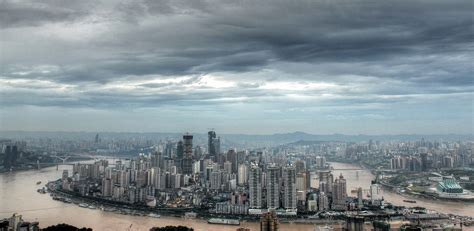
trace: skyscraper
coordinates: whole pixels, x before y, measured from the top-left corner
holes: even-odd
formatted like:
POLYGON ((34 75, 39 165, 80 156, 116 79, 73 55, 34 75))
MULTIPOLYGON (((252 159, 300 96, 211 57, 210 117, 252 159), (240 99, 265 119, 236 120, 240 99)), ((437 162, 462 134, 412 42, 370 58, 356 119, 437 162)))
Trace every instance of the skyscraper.
POLYGON ((262 206, 262 173, 260 168, 255 164, 254 164, 250 167, 249 174, 249 199, 250 203, 249 207, 252 208, 261 208, 262 206))
POLYGON ((151 163, 151 167, 158 167, 162 168, 163 162, 162 164, 163 160, 162 157, 162 153, 160 152, 155 151, 155 152, 151 154, 151 158, 150 159, 151 163))
POLYGON ((335 210, 345 210, 346 208, 347 191, 346 190, 346 181, 342 175, 342 173, 335 181, 333 185, 332 197, 333 197, 332 205, 332 209, 335 210))
POLYGON ((164 155, 166 158, 170 158, 172 157, 173 149, 173 144, 169 141, 168 141, 165 146, 164 155))
MULTIPOLYGON (((332 192, 333 178, 332 172, 323 170, 324 171, 319 171, 319 176, 320 188, 322 182, 324 186, 325 186, 323 191, 327 194, 331 192, 332 192)), ((321 191, 321 188, 320 189, 321 191)))
POLYGON ((283 203, 283 207, 286 209, 296 209, 297 205, 296 188, 296 171, 294 167, 287 167, 284 169, 283 178, 284 190, 283 197, 284 195, 283 203))
POLYGON ((329 200, 327 196, 324 192, 320 192, 318 199, 318 211, 324 211, 329 209, 329 200))
POLYGON ((307 177, 306 172, 299 172, 301 173, 297 173, 296 178, 296 185, 297 191, 302 191, 306 192, 307 188, 306 181, 307 181, 307 177))
POLYGON ((210 188, 213 190, 219 190, 221 186, 222 182, 222 173, 219 171, 215 172, 211 172, 210 177, 210 188))
POLYGON ((153 180, 154 180, 153 185, 155 188, 156 189, 162 189, 161 186, 161 169, 159 168, 154 168, 154 172, 153 170, 154 175, 153 180))
POLYGON ((261 217, 260 224, 260 231, 278 231, 279 229, 279 222, 277 217, 275 211, 272 211, 265 214, 261 217))
POLYGON ((219 162, 218 159, 219 161, 218 155, 220 155, 220 138, 218 138, 215 132, 216 131, 209 131, 208 134, 208 152, 211 159, 217 162, 219 162))
POLYGON ((248 181, 248 169, 246 165, 245 164, 241 164, 239 165, 238 174, 238 185, 242 185, 241 186, 247 183, 248 181))
POLYGON ((266 193, 267 207, 269 209, 276 209, 280 207, 280 181, 279 177, 280 173, 280 168, 274 165, 272 166, 267 167, 266 176, 266 189, 267 195, 266 193))
POLYGON ((182 141, 178 141, 177 145, 176 158, 177 160, 178 158, 178 160, 183 158, 184 154, 184 146, 182 141))
POLYGON ((193 159, 188 157, 184 157, 181 162, 182 166, 182 173, 185 174, 191 175, 193 172, 193 159))
POLYGON ((214 144, 214 138, 215 140, 217 136, 216 135, 215 131, 209 131, 208 134, 208 150, 209 156, 214 157, 216 154, 216 152, 214 144))
POLYGON ((184 174, 192 174, 193 156, 193 135, 187 133, 183 135, 183 157, 181 161, 181 172, 184 174))
POLYGON ((306 179, 306 189, 311 189, 311 177, 312 179, 311 172, 308 170, 305 171, 306 179))
POLYGON ((332 193, 333 191, 334 176, 331 172, 328 174, 327 183, 327 188, 329 193, 332 193))
POLYGON ((298 202, 306 203, 306 194, 307 190, 306 185, 306 172, 301 172, 296 174, 296 182, 297 198, 298 202))
POLYGON ((240 151, 238 152, 237 153, 237 164, 239 165, 244 163, 245 161, 246 156, 246 152, 244 151, 240 151))
POLYGON ((192 158, 193 156, 193 135, 187 133, 183 135, 183 139, 184 153, 184 157, 182 158, 192 158))
POLYGON ((316 164, 316 168, 325 168, 326 166, 326 158, 322 156, 317 156, 315 160, 316 164))
POLYGON ((113 181, 111 179, 107 178, 103 178, 102 183, 102 196, 106 197, 110 197, 112 194, 113 185, 113 181))
POLYGON ((221 151, 220 142, 220 137, 216 137, 218 138, 215 138, 213 142, 215 151, 215 155, 220 155, 221 151))
POLYGON ((234 149, 230 149, 227 153, 226 160, 230 162, 232 164, 231 173, 237 173, 237 167, 238 169, 237 160, 237 154, 234 149))

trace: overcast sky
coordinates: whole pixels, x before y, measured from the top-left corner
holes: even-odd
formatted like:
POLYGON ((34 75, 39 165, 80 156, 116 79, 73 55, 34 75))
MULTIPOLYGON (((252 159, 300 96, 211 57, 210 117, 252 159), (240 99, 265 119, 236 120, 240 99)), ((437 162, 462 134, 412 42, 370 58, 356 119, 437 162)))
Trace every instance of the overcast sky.
POLYGON ((185 131, 202 132, 214 127, 218 133, 262 134, 301 131, 318 134, 339 133, 351 134, 450 133, 474 133, 473 21, 473 1, 443 0, 372 0, 312 1, 304 0, 246 1, 232 0, 216 1, 182 0, 158 1, 85 1, 39 0, 30 2, 18 1, 0 1, 0 130, 181 132, 185 131))

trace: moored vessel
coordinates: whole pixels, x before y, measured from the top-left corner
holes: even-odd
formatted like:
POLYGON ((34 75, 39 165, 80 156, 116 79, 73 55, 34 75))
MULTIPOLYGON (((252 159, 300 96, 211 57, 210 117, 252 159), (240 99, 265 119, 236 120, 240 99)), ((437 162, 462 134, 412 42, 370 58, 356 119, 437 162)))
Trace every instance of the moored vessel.
POLYGON ((234 219, 230 219, 216 218, 212 218, 208 220, 209 225, 210 224, 216 224, 233 225, 240 225, 240 220, 234 219))
POLYGON ((193 212, 186 212, 184 216, 184 217, 188 219, 192 219, 197 217, 197 213, 193 212))
POLYGON ((416 203, 416 201, 414 200, 403 200, 404 202, 411 203, 416 203))
POLYGON ((161 216, 161 215, 154 213, 149 213, 148 216, 151 217, 156 218, 160 218, 161 216))

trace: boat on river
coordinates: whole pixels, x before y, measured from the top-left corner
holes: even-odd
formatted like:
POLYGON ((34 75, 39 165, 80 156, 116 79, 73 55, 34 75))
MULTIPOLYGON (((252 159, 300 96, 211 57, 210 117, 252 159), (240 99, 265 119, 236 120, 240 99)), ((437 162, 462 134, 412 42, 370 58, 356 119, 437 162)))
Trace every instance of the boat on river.
POLYGON ((197 213, 193 212, 186 212, 184 216, 185 218, 189 219, 193 219, 197 217, 197 213))
POLYGON ((215 218, 210 218, 209 220, 208 218, 208 223, 211 224, 216 224, 233 225, 240 225, 240 220, 235 219, 231 219, 215 218))
POLYGON ((403 200, 404 202, 411 203, 416 203, 416 201, 414 200, 403 200))
POLYGON ((160 215, 155 213, 151 213, 147 215, 150 217, 155 218, 159 218, 162 216, 160 215))
POLYGON ((315 227, 315 231, 333 231, 334 229, 333 227, 326 225, 325 226, 321 226, 315 227))

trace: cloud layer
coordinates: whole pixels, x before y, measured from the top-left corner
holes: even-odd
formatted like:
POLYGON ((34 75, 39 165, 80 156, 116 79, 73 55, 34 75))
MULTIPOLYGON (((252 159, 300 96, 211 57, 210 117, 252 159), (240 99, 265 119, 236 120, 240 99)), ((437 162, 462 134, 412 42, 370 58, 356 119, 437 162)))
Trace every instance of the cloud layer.
POLYGON ((399 1, 293 1, 195 1, 61 1, 47 0, 31 2, 5 1, 0 2, 1 52, 0 89, 0 128, 4 130, 69 130, 158 131, 203 130, 214 126, 228 133, 267 133, 299 130, 316 133, 473 133, 473 39, 472 1, 399 1))

